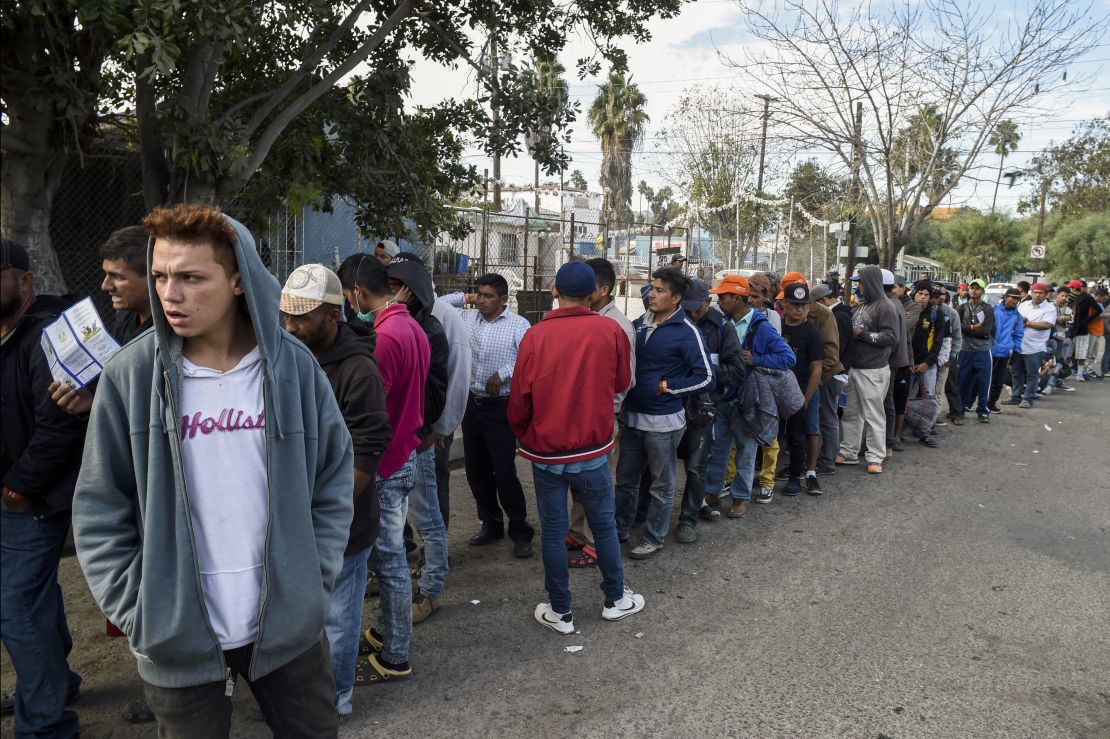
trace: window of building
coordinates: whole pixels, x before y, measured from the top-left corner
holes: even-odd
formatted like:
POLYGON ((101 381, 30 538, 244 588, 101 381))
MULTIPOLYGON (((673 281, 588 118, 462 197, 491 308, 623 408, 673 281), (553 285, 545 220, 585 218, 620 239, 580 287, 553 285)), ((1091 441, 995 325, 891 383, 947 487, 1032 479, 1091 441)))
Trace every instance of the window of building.
POLYGON ((511 233, 501 233, 499 236, 499 260, 503 262, 515 262, 518 257, 520 239, 519 235, 511 233))

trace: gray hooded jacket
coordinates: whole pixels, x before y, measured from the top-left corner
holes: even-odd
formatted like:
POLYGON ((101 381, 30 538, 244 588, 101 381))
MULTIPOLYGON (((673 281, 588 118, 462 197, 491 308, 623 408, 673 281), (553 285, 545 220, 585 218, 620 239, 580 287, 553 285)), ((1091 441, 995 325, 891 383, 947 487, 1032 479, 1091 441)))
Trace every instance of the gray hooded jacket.
POLYGON ((904 343, 903 317, 901 308, 884 292, 880 267, 869 264, 860 271, 860 282, 863 289, 863 302, 853 313, 853 326, 863 330, 856 338, 852 350, 852 369, 877 369, 889 366, 891 355, 899 342, 904 343))
MULTIPOLYGON (((221 646, 211 626, 202 589, 181 447, 182 341, 167 325, 152 279, 148 279, 155 328, 129 343, 106 364, 95 396, 73 506, 74 537, 80 564, 96 602, 108 618, 127 634, 142 679, 159 687, 184 687, 231 679, 221 646)), ((247 228, 228 218, 238 237, 234 247, 246 300, 262 358, 268 480, 268 509, 259 618, 248 677, 255 681, 289 662, 323 639, 329 594, 339 573, 352 519, 353 464, 352 441, 327 378, 308 349, 279 326, 279 283, 263 266, 247 228)))

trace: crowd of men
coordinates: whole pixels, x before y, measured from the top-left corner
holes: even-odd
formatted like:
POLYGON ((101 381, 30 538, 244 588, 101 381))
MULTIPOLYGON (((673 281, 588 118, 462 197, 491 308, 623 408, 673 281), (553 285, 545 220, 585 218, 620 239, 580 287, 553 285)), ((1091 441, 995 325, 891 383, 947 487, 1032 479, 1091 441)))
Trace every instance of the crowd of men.
POLYGON ((18 679, 4 706, 15 713, 16 736, 77 736, 80 678, 67 663, 72 648, 57 570, 70 526, 83 573, 112 633, 128 639, 144 694, 124 711, 127 721, 157 721, 160 737, 228 737, 237 678, 250 685, 262 717, 277 737, 335 737, 355 687, 411 677, 412 628, 438 612, 448 574, 449 456, 455 432, 462 429, 466 478, 482 525, 468 544, 483 547, 509 536, 514 557, 531 557, 535 533, 515 458, 530 462, 547 599, 536 606, 533 619, 560 635, 575 632, 568 569, 596 566, 601 576, 601 619, 616 621, 643 611, 646 599, 625 583, 622 549, 634 560, 659 557, 669 542, 694 543, 699 523, 746 516, 748 505, 783 496, 821 495, 838 465, 861 465, 878 475, 911 435, 934 448, 939 425, 960 425, 968 412, 985 424, 1007 404, 1027 410, 1046 395, 1106 374, 1107 291, 1075 280, 1057 288, 1041 282, 1008 292, 997 308, 985 303, 982 279, 961 286, 955 297, 927 278, 913 284, 879 266, 864 267, 842 291, 838 279, 812 285, 801 273, 728 275, 712 288, 674 266, 659 268, 643 291, 645 314, 631 322, 613 301, 616 272, 605 258, 561 266, 551 288, 558 306, 534 326, 508 308, 508 282, 498 273, 478 277, 475 292, 439 296, 421 259, 386 240, 371 254, 354 254, 335 271, 316 263, 297 268, 281 286, 263 265, 249 230, 211 206, 184 205, 154 210, 140 225, 116 232, 102 248, 104 283, 117 316, 111 331, 122 346, 94 384, 78 389, 54 381, 39 343, 42 329, 73 301, 35 293, 28 251, 5 239, 0 267, 3 390, 2 635, 18 679), (363 628, 365 598, 380 598, 372 626, 363 628))

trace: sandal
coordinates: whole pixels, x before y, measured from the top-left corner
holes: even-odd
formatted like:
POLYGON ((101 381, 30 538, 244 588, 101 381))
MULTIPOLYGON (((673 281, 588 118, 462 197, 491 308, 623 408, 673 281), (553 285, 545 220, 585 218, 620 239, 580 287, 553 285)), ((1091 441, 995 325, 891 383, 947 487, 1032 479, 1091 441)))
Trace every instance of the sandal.
POLYGON ((369 628, 364 630, 359 643, 359 654, 366 655, 378 652, 383 648, 383 641, 375 635, 372 629, 369 628))
POLYGON ((568 563, 570 567, 580 568, 596 566, 598 562, 596 552, 590 547, 584 546, 569 556, 568 563))
POLYGON ((359 687, 383 682, 391 680, 402 680, 412 675, 411 665, 402 670, 395 670, 382 665, 376 653, 364 659, 360 657, 356 663, 355 678, 355 686, 359 687))
POLYGON ((145 723, 155 720, 155 716, 144 699, 128 704, 122 714, 122 718, 127 722, 133 724, 145 723))
POLYGON ((582 548, 582 545, 577 543, 575 539, 568 534, 565 539, 566 547, 568 551, 576 551, 582 548))

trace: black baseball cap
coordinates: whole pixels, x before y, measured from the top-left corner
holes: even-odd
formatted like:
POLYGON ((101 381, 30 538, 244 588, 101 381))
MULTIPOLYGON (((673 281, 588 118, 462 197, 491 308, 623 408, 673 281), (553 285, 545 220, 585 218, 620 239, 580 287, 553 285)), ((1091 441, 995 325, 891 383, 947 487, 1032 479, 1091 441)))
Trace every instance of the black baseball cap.
POLYGON ((797 282, 786 286, 783 291, 783 301, 796 304, 807 304, 811 302, 810 292, 808 287, 805 283, 797 282))
POLYGON ((31 262, 27 251, 25 247, 10 239, 4 238, 0 244, 0 269, 16 268, 25 271, 31 271, 31 262))

